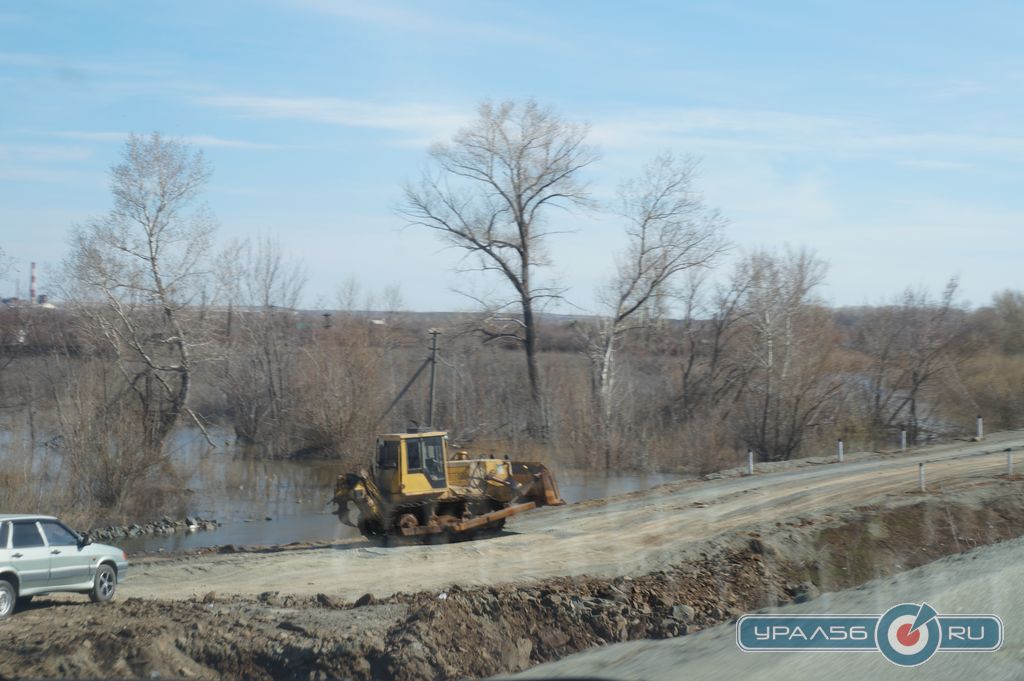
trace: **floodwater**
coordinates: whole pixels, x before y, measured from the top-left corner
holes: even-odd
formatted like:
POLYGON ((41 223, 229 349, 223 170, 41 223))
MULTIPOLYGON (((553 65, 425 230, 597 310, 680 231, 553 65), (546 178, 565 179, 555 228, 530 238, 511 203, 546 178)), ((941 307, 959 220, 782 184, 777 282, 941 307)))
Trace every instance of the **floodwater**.
MULTIPOLYGON (((337 475, 347 472, 337 461, 260 460, 245 456, 228 445, 208 452, 191 435, 183 435, 177 458, 179 463, 188 474, 189 514, 220 521, 221 527, 213 531, 127 538, 116 543, 130 553, 172 551, 229 544, 242 545, 266 545, 305 541, 336 540, 358 536, 357 530, 342 524, 332 512, 335 506, 330 501, 337 475)), ((608 476, 589 470, 555 468, 554 472, 563 498, 570 503, 645 489, 675 480, 676 476, 657 474, 608 476)))

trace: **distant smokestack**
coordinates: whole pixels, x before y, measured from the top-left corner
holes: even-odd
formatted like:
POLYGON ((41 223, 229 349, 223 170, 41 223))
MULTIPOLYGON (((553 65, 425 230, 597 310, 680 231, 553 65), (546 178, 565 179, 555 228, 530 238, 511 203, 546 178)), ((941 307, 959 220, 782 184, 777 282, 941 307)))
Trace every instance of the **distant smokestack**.
POLYGON ((29 300, 33 305, 36 301, 36 290, 37 286, 36 271, 36 263, 32 261, 31 266, 29 300))

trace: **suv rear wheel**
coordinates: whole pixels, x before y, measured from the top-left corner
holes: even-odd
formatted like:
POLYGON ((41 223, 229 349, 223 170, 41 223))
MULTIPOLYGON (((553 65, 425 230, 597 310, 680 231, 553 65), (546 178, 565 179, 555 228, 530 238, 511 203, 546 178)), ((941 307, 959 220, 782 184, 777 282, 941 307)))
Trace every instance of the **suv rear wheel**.
POLYGON ((14 586, 8 580, 0 580, 0 619, 6 618, 13 612, 17 598, 14 586))

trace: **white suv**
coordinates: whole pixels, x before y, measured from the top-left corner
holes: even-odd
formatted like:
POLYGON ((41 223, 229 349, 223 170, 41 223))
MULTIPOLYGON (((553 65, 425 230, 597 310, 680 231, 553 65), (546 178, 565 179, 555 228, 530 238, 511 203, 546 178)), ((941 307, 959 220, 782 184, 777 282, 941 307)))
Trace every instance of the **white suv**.
POLYGON ((113 597, 118 581, 124 578, 128 567, 127 557, 124 551, 115 547, 92 543, 88 537, 80 535, 52 516, 26 515, 0 515, 0 619, 10 616, 16 605, 27 603, 34 595, 53 592, 70 592, 87 593, 94 602, 107 602, 113 597))

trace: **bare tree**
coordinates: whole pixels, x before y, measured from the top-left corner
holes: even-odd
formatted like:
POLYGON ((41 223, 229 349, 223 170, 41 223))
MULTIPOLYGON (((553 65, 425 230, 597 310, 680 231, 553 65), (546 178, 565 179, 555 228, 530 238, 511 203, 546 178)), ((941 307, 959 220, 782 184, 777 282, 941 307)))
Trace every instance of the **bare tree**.
POLYGON ((942 373, 952 368, 955 355, 965 330, 963 317, 956 305, 957 279, 948 280, 941 297, 934 299, 925 292, 907 289, 896 304, 871 311, 860 340, 861 346, 869 358, 870 422, 877 435, 905 426, 910 443, 918 442, 923 420, 921 397, 942 373))
POLYGON ((732 400, 749 380, 751 371, 749 363, 738 360, 744 324, 748 313, 743 304, 749 290, 750 282, 747 277, 735 276, 728 281, 712 287, 710 293, 704 292, 708 285, 702 273, 696 273, 689 278, 681 298, 684 308, 679 335, 680 343, 680 384, 678 393, 673 401, 673 411, 682 421, 699 416, 706 418, 709 411, 724 407, 718 418, 728 419, 732 400))
POLYGON ((305 273, 301 265, 288 259, 279 243, 264 238, 234 242, 223 252, 218 270, 230 310, 224 359, 219 363, 221 387, 227 398, 238 439, 244 443, 266 445, 276 452, 287 448, 290 431, 285 422, 294 395, 291 389, 297 377, 299 345, 295 337, 297 310, 305 283, 305 273))
POLYGON ((457 133, 450 144, 437 144, 429 151, 434 168, 424 174, 419 184, 407 186, 401 210, 413 224, 437 230, 448 243, 466 251, 482 271, 495 273, 512 288, 512 297, 493 306, 497 327, 487 331, 488 338, 510 340, 523 346, 534 412, 531 426, 535 432, 544 432, 542 389, 538 364, 538 304, 558 294, 557 289, 537 284, 536 269, 547 264, 544 241, 551 232, 549 213, 556 207, 568 208, 589 205, 588 190, 579 173, 597 159, 597 152, 586 143, 587 126, 566 121, 551 109, 529 101, 521 103, 481 104, 478 119, 457 133), (508 310, 518 310, 518 314, 501 314, 508 310))
POLYGON ((1015 355, 1024 354, 1024 291, 1004 290, 993 295, 991 305, 979 309, 974 316, 975 333, 979 344, 990 347, 996 351, 1006 355, 1015 355))
POLYGON ((186 415, 201 425, 188 405, 195 367, 193 353, 202 316, 207 270, 205 264, 214 223, 204 207, 195 205, 211 173, 201 153, 192 151, 181 142, 154 133, 148 137, 130 136, 125 145, 122 160, 111 169, 111 183, 114 205, 108 215, 73 230, 66 269, 70 278, 68 296, 87 323, 87 330, 115 360, 126 389, 135 395, 145 447, 159 450, 181 416, 186 415))
POLYGON ((811 427, 817 426, 830 400, 838 395, 843 382, 830 364, 836 344, 831 331, 831 316, 813 292, 824 280, 825 264, 807 252, 801 251, 780 256, 758 251, 742 261, 737 276, 747 279, 740 287, 746 292, 742 302, 746 332, 746 360, 753 368, 739 401, 739 436, 762 460, 786 460, 798 451, 811 427))
POLYGON ((659 317, 674 280, 683 273, 693 269, 710 267, 727 246, 722 233, 725 221, 718 212, 708 208, 693 186, 696 161, 692 159, 677 160, 669 153, 656 158, 646 166, 641 176, 620 186, 621 215, 626 221, 627 247, 617 262, 617 272, 600 296, 609 313, 588 334, 588 355, 592 364, 594 389, 602 418, 607 422, 612 415, 616 349, 623 336, 642 327, 651 319, 659 317))

